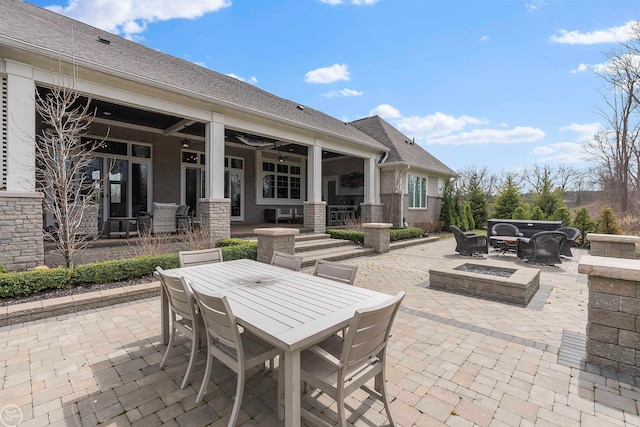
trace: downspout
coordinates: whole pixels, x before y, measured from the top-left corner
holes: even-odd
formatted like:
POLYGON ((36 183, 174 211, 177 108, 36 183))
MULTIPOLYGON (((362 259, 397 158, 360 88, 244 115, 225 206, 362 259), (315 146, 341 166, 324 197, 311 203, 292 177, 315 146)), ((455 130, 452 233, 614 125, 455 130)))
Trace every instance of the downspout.
MULTIPOLYGON (((400 224, 400 228, 405 228, 404 207, 404 185, 400 185, 400 213, 399 218, 400 224)), ((405 186, 408 181, 408 179, 406 179, 406 173, 409 169, 411 165, 406 165, 406 168, 400 173, 400 177, 405 177, 405 186)))

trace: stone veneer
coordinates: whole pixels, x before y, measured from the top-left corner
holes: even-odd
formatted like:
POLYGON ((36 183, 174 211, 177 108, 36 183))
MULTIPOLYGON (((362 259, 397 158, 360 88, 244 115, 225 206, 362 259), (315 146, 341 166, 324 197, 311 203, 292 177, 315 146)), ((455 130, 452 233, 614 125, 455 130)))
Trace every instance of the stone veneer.
POLYGON ((313 230, 314 233, 324 233, 326 230, 326 202, 322 201, 323 202, 304 202, 303 205, 304 227, 313 230))
POLYGON ((390 230, 393 224, 389 223, 363 223, 362 225, 364 233, 364 247, 373 248, 376 253, 385 253, 390 251, 390 230))
POLYGON ((590 255, 595 256, 622 258, 632 259, 636 259, 636 244, 640 242, 640 238, 636 236, 603 234, 588 233, 587 235, 587 239, 590 243, 590 255))
POLYGON ((230 209, 231 203, 230 199, 209 199, 203 198, 199 200, 200 218, 200 224, 203 229, 208 230, 211 242, 211 247, 214 247, 217 241, 230 237, 230 209))
POLYGON ((361 212, 360 217, 361 223, 379 223, 383 221, 384 211, 383 213, 384 204, 380 203, 360 203, 361 212))
POLYGON ((270 263, 274 252, 281 252, 293 255, 295 252, 295 235, 299 234, 299 229, 274 227, 275 228, 260 228, 254 229, 254 233, 257 237, 257 261, 265 263, 270 263))
POLYGON ((602 367, 610 368, 640 378, 640 260, 592 256, 592 255, 581 257, 577 272, 588 275, 589 302, 588 307, 586 361, 602 367))
POLYGON ((22 271, 44 264, 44 255, 42 201, 42 193, 0 191, 0 264, 4 264, 9 271, 22 271))

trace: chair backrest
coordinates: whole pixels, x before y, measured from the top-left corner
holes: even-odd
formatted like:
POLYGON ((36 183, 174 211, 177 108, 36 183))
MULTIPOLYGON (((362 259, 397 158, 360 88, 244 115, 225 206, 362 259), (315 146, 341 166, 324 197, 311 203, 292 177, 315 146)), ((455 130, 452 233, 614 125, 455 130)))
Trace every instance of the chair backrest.
POLYGON ((377 356, 380 352, 384 350, 387 344, 391 328, 401 302, 405 296, 405 292, 400 292, 392 299, 382 304, 367 308, 357 310, 349 326, 344 345, 341 360, 344 369, 348 372, 369 359, 377 356))
POLYGON ((556 230, 554 231, 562 232, 567 236, 567 240, 574 241, 580 234, 580 230, 576 228, 570 227, 563 227, 556 230))
POLYGON ((498 236, 522 236, 517 226, 507 223, 498 223, 492 226, 491 235, 498 236))
POLYGON ((326 278, 341 282, 346 284, 353 285, 357 271, 357 266, 348 265, 324 260, 316 260, 313 274, 317 276, 326 278))
POLYGON ((225 296, 210 294, 204 294, 194 287, 193 291, 196 297, 199 308, 203 318, 208 335, 221 344, 236 351, 235 355, 229 353, 232 359, 236 359, 243 356, 242 342, 236 319, 231 310, 228 301, 225 296))
POLYGON ((210 249, 187 251, 180 251, 179 253, 180 267, 185 267, 206 264, 220 262, 224 261, 223 260, 222 252, 221 248, 214 248, 210 249))
POLYGON ((303 257, 299 256, 291 255, 286 253, 275 251, 273 254, 271 261, 271 265, 279 266, 285 268, 295 271, 299 271, 302 265, 303 257))
POLYGON ((178 205, 171 203, 162 203, 154 202, 153 207, 151 225, 152 223, 152 232, 157 233, 174 233, 177 231, 175 218, 178 205))
POLYGON ((156 273, 160 280, 168 299, 170 310, 184 318, 193 321, 196 317, 195 303, 191 287, 188 284, 182 277, 177 277, 164 274, 162 268, 156 266, 156 273))
POLYGON ((554 231, 542 231, 533 235, 530 239, 530 243, 532 246, 534 251, 538 252, 551 253, 558 253, 562 244, 563 244, 566 239, 566 235, 562 232, 554 231))
POLYGON ((178 205, 178 207, 176 211, 176 217, 185 216, 187 216, 189 211, 190 207, 189 205, 178 205))

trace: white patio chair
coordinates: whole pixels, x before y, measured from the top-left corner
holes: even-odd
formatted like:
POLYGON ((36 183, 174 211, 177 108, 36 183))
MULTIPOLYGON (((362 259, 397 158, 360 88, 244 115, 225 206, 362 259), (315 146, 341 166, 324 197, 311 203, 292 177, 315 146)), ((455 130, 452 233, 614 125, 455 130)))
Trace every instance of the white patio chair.
POLYGON ((194 289, 198 304, 204 320, 207 336, 207 361, 203 381, 196 399, 196 403, 202 402, 210 377, 214 357, 238 374, 236 393, 234 399, 234 404, 228 426, 235 426, 240 410, 244 389, 246 370, 259 365, 279 355, 279 351, 275 348, 248 332, 240 333, 235 317, 232 312, 226 297, 205 294, 194 289))
MULTIPOLYGON (((337 412, 340 426, 347 427, 344 399, 360 388, 383 402, 390 425, 394 425, 390 410, 385 381, 386 351, 390 331, 401 302, 406 294, 401 291, 397 296, 385 303, 374 307, 357 310, 344 339, 334 335, 326 340, 303 351, 301 357, 301 380, 310 386, 318 389, 335 400, 337 404, 337 412), (366 383, 375 377, 375 391, 369 388, 366 383)), ((332 425, 309 411, 302 409, 302 416, 314 424, 327 426, 332 425)))
POLYGON ((164 367, 172 350, 176 335, 178 331, 192 341, 190 357, 188 367, 181 385, 181 389, 184 389, 188 383, 188 379, 193 369, 200 340, 205 332, 204 325, 201 315, 197 312, 194 298, 190 287, 183 278, 165 275, 160 267, 156 267, 155 274, 159 277, 168 299, 169 303, 170 324, 169 325, 169 342, 163 358, 160 364, 160 368, 164 367))
POLYGON ((213 248, 209 249, 188 251, 180 251, 179 253, 180 267, 186 267, 205 264, 218 262, 222 262, 223 260, 222 252, 221 248, 213 248))
POLYGON ((314 268, 313 275, 326 278, 350 285, 353 285, 357 271, 357 266, 355 266, 339 263, 323 260, 317 260, 314 268))
POLYGON ((281 252, 275 251, 272 256, 271 265, 279 266, 285 268, 295 271, 299 271, 302 265, 303 257, 289 254, 281 252))

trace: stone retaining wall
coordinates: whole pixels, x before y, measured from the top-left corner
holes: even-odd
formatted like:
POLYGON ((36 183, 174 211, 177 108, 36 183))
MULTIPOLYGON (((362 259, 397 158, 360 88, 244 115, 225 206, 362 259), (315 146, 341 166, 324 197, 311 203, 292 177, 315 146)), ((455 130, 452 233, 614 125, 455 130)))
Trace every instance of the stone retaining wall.
POLYGON ((632 259, 636 259, 636 244, 640 242, 640 238, 636 236, 621 235, 599 234, 589 233, 587 235, 587 239, 590 243, 590 255, 594 256, 609 257, 632 259))

